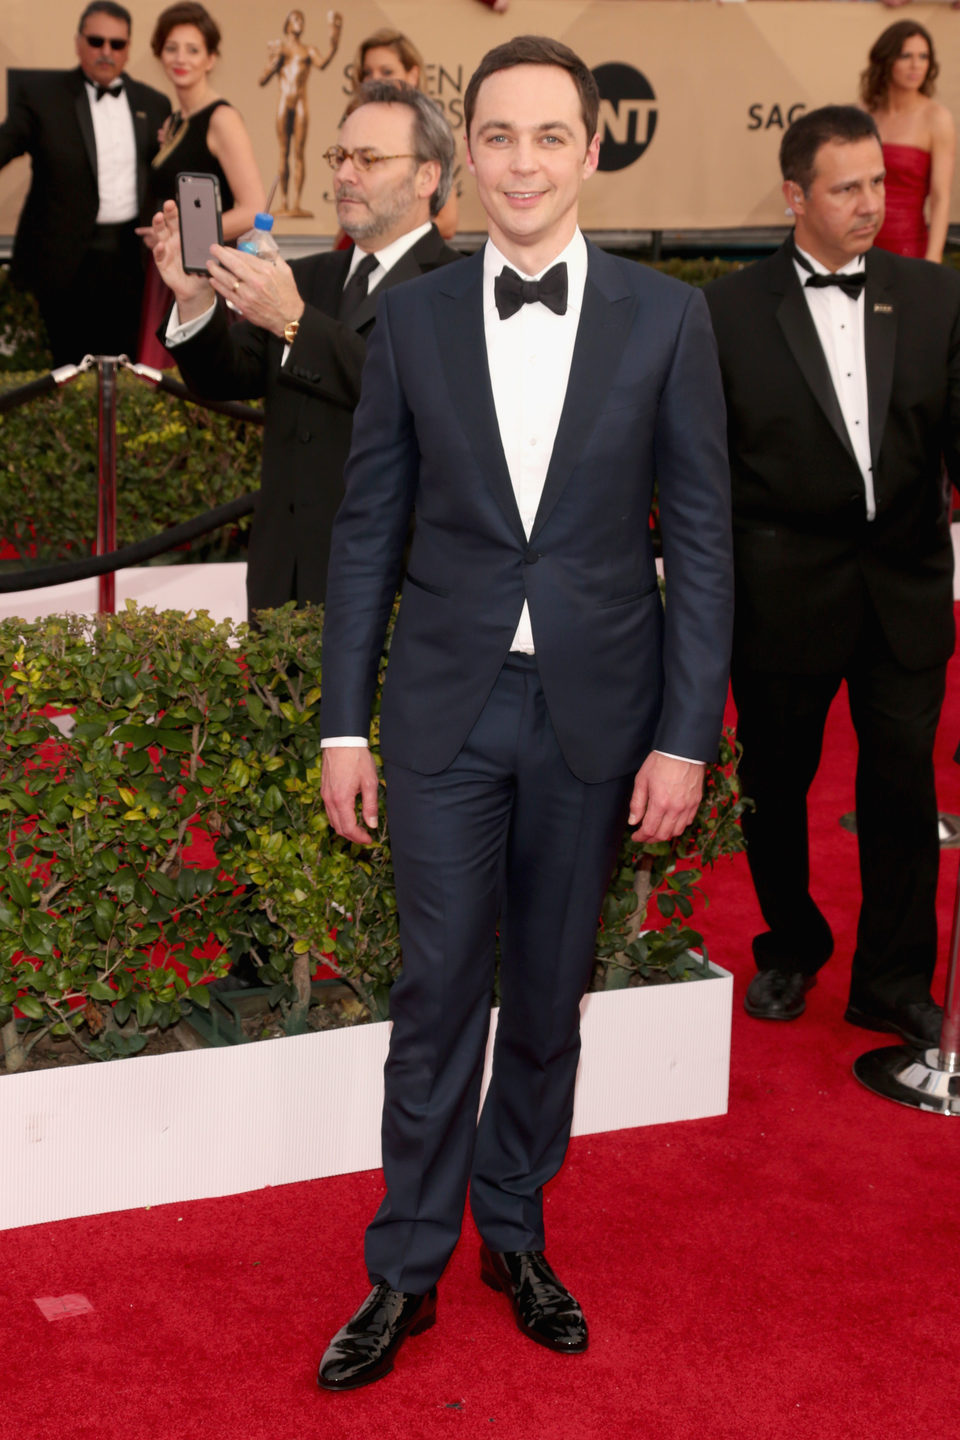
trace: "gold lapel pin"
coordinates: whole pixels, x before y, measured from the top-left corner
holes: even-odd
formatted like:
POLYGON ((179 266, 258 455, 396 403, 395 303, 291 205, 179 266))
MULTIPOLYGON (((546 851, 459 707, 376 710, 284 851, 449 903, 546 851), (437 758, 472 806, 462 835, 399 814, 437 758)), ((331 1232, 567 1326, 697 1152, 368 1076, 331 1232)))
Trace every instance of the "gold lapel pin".
POLYGON ((874 313, 889 314, 893 314, 893 307, 892 305, 876 302, 873 306, 874 313))

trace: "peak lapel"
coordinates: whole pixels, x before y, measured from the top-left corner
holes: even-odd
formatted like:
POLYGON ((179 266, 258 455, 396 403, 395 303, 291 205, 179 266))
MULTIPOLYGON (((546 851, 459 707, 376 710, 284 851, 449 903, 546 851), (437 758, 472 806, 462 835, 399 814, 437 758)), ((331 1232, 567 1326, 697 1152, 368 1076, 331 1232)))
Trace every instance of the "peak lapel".
MULTIPOLYGON (((790 349, 809 387, 845 450, 857 464, 846 426, 816 329, 799 282, 795 275, 785 277, 783 298, 777 310, 777 318, 790 349)), ((787 252, 782 252, 791 271, 794 265, 787 252)))
POLYGON ((403 255, 387 272, 371 293, 367 295, 347 322, 350 328, 359 332, 375 319, 377 305, 380 294, 396 285, 419 276, 423 271, 420 259, 421 245, 431 238, 428 234, 403 255))
POLYGON ((866 258, 866 272, 864 328, 871 456, 875 473, 892 391, 898 316, 896 302, 893 266, 883 252, 870 251, 866 258))
POLYGON ((588 250, 588 273, 565 398, 542 494, 531 534, 531 542, 542 529, 562 493, 599 417, 636 313, 637 299, 619 283, 614 268, 603 253, 590 246, 588 250))
POLYGON ((75 73, 75 95, 74 106, 78 124, 90 164, 95 183, 98 183, 98 170, 96 145, 89 102, 83 72, 78 69, 75 73))
POLYGON ((479 467, 506 519, 522 543, 526 545, 526 537, 516 501, 503 449, 488 368, 483 313, 483 246, 472 257, 443 268, 443 283, 436 300, 437 328, 440 352, 444 360, 453 414, 464 429, 479 467))

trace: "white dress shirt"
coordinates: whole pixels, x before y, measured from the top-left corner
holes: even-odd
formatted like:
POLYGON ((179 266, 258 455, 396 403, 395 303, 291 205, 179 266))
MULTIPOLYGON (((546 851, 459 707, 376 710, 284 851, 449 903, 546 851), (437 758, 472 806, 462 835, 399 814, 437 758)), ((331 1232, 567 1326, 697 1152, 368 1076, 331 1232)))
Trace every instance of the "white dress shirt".
POLYGON ((95 86, 87 80, 85 86, 91 113, 96 149, 99 204, 96 223, 104 225, 128 222, 138 216, 137 159, 133 120, 125 87, 117 96, 107 94, 97 101, 95 86))
MULTIPOLYGON (((568 283, 567 311, 559 316, 540 303, 523 304, 511 318, 501 321, 494 300, 494 281, 505 267, 514 269, 489 238, 485 247, 483 273, 483 314, 488 367, 502 446, 525 534, 529 540, 540 500, 564 403, 580 315, 587 272, 586 242, 578 228, 568 246, 536 276, 517 271, 524 280, 537 280, 557 263, 566 263, 568 283)), ((535 646, 528 606, 525 601, 511 649, 533 655, 535 646)))
MULTIPOLYGON (((864 479, 866 518, 873 521, 876 511, 870 440, 864 326, 865 301, 863 292, 854 300, 839 287, 807 288, 805 282, 810 273, 795 261, 795 266, 822 348, 853 451, 864 479)), ((862 254, 841 268, 838 274, 857 274, 864 269, 864 258, 862 254)), ((815 274, 832 273, 811 255, 799 250, 815 274)))
MULTIPOLYGON (((427 222, 378 250, 369 252, 361 250, 355 246, 345 280, 346 284, 367 254, 372 253, 376 255, 379 265, 369 273, 367 284, 367 294, 372 293, 385 276, 414 245, 430 231, 432 222, 427 222)), ((167 324, 164 342, 169 350, 195 336, 209 322, 215 307, 213 303, 202 315, 181 324, 178 309, 175 303, 167 324)), ((285 364, 292 346, 285 344, 280 364, 285 364)))

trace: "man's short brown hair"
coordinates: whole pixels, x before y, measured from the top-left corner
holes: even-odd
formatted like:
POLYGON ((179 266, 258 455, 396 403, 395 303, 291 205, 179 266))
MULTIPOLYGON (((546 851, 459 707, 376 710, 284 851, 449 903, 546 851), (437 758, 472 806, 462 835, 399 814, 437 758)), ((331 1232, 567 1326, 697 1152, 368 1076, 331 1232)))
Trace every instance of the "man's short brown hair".
POLYGON ((468 141, 479 90, 484 80, 500 71, 526 64, 552 66, 563 69, 570 75, 579 95, 588 144, 597 132, 599 109, 599 91, 592 72, 574 51, 560 41, 544 36, 525 35, 516 37, 487 52, 468 82, 464 98, 465 127, 468 141))

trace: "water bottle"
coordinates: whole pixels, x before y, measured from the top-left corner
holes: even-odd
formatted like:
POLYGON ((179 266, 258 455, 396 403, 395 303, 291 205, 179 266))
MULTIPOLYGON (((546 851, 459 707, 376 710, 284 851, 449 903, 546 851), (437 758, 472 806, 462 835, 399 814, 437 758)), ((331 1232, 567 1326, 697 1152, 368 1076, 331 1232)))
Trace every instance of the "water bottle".
POLYGON ((254 255, 273 264, 279 252, 279 248, 272 234, 273 216, 267 213, 256 213, 254 226, 238 238, 235 246, 239 251, 254 255))

